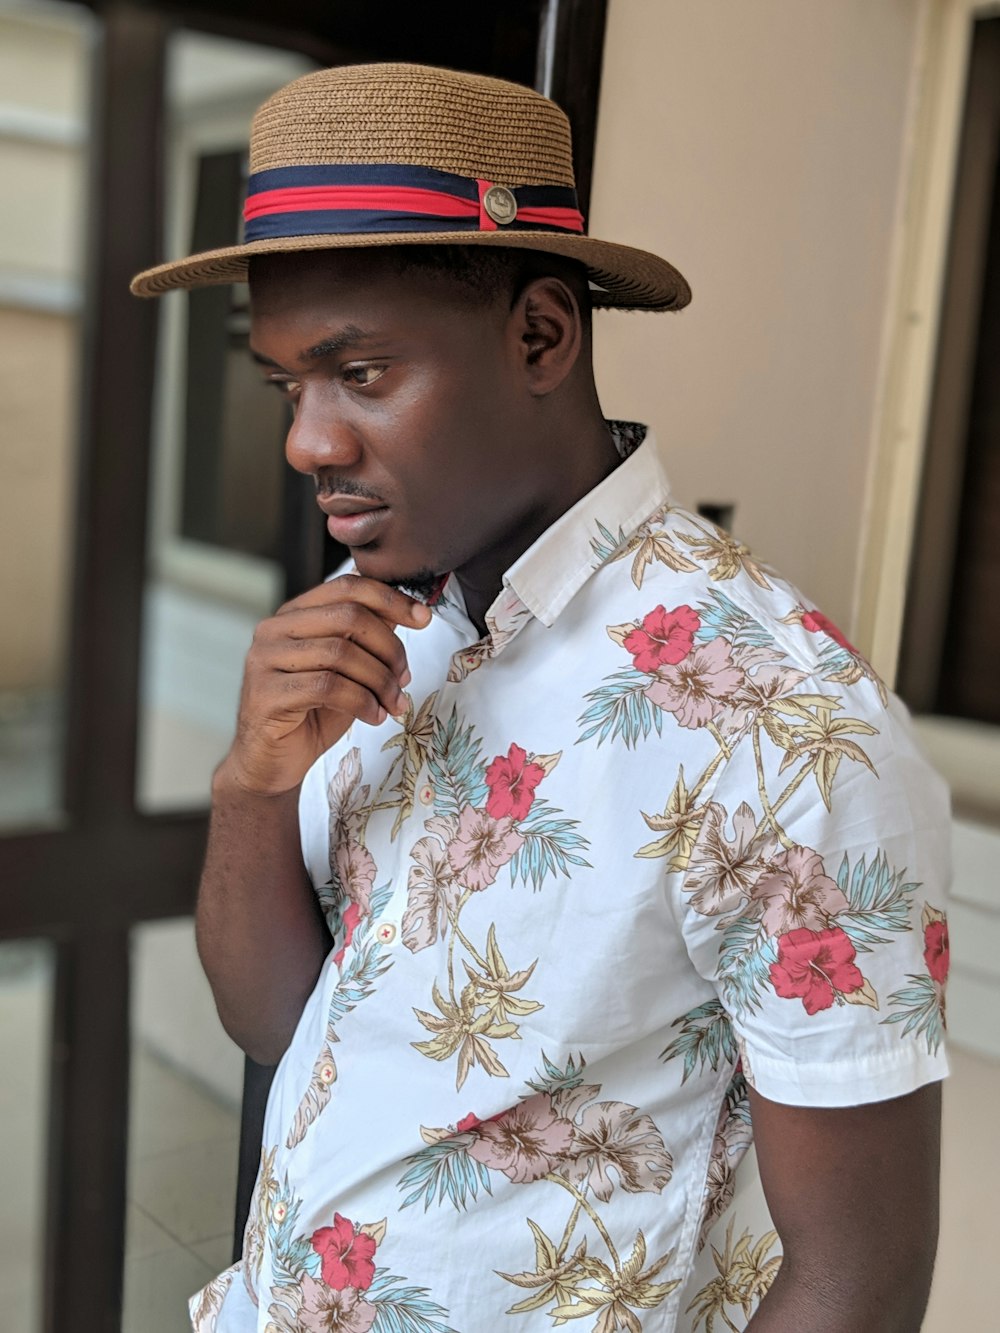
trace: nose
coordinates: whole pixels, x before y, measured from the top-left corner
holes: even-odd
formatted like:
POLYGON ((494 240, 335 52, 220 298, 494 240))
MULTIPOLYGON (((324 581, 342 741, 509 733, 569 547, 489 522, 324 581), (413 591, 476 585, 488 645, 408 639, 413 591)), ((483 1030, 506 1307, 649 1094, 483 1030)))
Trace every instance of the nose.
POLYGON ((343 413, 328 394, 324 394, 319 386, 303 384, 294 411, 294 417, 286 438, 285 451, 289 464, 299 472, 309 475, 316 475, 328 467, 346 471, 358 463, 361 455, 360 441, 343 413))

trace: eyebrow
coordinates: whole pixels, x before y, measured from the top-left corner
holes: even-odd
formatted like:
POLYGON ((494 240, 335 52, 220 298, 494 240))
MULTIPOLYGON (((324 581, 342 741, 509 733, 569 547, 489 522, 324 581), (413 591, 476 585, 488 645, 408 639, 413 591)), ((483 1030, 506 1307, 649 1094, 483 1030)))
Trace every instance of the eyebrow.
MULTIPOLYGON (((356 347, 373 340, 376 335, 350 323, 335 334, 321 340, 298 354, 298 360, 305 363, 312 362, 340 353, 349 348, 356 347)), ((268 357, 251 346, 249 350, 252 357, 258 364, 279 369, 283 368, 279 363, 268 357)))

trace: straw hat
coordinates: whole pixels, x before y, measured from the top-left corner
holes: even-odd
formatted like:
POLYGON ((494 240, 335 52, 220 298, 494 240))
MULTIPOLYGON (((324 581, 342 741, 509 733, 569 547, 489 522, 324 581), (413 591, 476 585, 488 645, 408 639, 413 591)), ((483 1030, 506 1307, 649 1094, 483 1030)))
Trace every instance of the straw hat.
POLYGON ((258 254, 365 246, 437 243, 515 247, 551 252, 583 262, 598 289, 593 292, 595 306, 657 310, 679 309, 690 301, 690 288, 680 273, 663 259, 644 251, 586 236, 576 197, 568 117, 551 101, 521 84, 414 64, 391 63, 341 66, 301 76, 268 99, 256 113, 251 131, 249 184, 243 244, 202 253, 143 271, 130 284, 133 294, 150 297, 170 290, 245 280, 249 257, 258 254))

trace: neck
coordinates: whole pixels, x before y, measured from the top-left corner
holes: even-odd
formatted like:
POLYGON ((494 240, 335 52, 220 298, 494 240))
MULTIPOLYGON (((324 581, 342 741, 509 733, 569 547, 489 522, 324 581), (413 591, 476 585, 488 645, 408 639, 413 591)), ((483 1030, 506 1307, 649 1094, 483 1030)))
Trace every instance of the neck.
POLYGON ((481 635, 486 633, 485 615, 501 590, 504 573, 553 523, 612 472, 621 460, 603 417, 598 416, 582 431, 572 433, 564 450, 546 448, 546 455, 559 463, 548 470, 550 485, 537 497, 534 505, 520 516, 517 526, 498 542, 478 554, 454 572, 462 591, 469 617, 481 635))

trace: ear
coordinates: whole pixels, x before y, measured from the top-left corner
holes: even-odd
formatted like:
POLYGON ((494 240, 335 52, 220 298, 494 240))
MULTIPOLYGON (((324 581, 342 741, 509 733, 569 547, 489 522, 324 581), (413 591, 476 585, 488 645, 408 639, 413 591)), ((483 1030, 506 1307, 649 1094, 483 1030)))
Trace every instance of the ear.
POLYGON ((532 396, 543 397, 559 387, 575 366, 581 351, 584 336, 583 323, 576 298, 568 286, 559 278, 551 276, 534 279, 523 289, 511 313, 512 326, 518 339, 518 353, 532 396))

